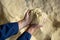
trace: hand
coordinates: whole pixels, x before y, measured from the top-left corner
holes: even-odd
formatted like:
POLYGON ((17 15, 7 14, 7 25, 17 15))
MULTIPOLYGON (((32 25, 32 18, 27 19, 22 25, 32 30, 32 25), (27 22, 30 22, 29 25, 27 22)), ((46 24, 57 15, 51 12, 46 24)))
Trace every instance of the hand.
POLYGON ((37 29, 43 26, 41 25, 35 24, 31 24, 30 26, 26 31, 31 34, 33 34, 35 31, 37 29))
POLYGON ((31 10, 28 10, 25 15, 24 19, 22 20, 24 21, 26 25, 30 24, 32 20, 30 17, 31 12, 30 14, 31 10))
POLYGON ((30 10, 28 10, 25 15, 24 19, 18 22, 19 28, 20 29, 21 29, 26 26, 29 25, 32 20, 30 18, 30 10))

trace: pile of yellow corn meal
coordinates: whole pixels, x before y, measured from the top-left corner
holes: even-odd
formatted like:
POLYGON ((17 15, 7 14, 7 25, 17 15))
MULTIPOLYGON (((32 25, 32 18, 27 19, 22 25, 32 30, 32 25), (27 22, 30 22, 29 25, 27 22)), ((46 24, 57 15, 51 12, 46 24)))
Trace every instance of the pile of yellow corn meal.
MULTIPOLYGON (((43 27, 36 30, 36 32, 33 34, 33 36, 31 37, 31 40, 60 40, 60 0, 0 0, 0 24, 7 23, 7 22, 16 22, 23 19, 24 18, 24 16, 27 10, 29 9, 33 9, 34 11, 32 12, 33 14, 30 14, 33 15, 35 11, 35 16, 34 19, 36 18, 37 19, 32 21, 32 23, 38 23, 38 24, 42 24, 43 25, 43 27), (37 21, 36 20, 37 20, 37 21)), ((20 35, 20 32, 22 33, 25 30, 25 28, 20 31, 17 35, 15 35, 7 39, 8 40, 9 39, 9 40, 16 40, 16 39, 20 35)), ((32 16, 31 17, 32 18, 32 16)))

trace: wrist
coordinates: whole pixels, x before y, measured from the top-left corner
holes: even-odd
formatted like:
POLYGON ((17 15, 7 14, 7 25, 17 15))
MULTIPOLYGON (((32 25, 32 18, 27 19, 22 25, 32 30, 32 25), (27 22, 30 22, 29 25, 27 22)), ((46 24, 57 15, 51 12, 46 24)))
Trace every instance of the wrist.
POLYGON ((23 24, 22 20, 20 21, 18 21, 19 29, 22 29, 23 28, 23 24))
POLYGON ((18 20, 19 29, 21 29, 27 25, 25 21, 23 20, 19 21, 18 20))
POLYGON ((29 28, 26 32, 30 33, 32 35, 34 33, 34 29, 33 28, 29 28))

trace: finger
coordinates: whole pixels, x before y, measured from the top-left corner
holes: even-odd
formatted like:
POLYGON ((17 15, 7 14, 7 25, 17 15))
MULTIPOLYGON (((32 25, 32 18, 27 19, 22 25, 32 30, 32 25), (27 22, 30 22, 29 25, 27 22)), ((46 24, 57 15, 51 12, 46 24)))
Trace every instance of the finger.
POLYGON ((27 14, 28 11, 27 11, 24 17, 24 20, 26 18, 27 14))
POLYGON ((32 10, 27 10, 26 15, 27 13, 30 17, 31 11, 32 10))
POLYGON ((30 24, 31 27, 35 27, 38 28, 42 27, 42 25, 36 24, 30 24))
POLYGON ((28 9, 25 15, 25 17, 29 15, 29 11, 31 10, 28 9))
POLYGON ((25 15, 26 19, 30 18, 31 12, 31 10, 28 10, 25 15))
POLYGON ((28 9, 26 13, 26 14, 29 13, 30 10, 28 9))
POLYGON ((44 27, 42 25, 38 25, 38 27, 44 27))
POLYGON ((38 25, 39 24, 30 24, 30 26, 34 26, 34 27, 38 25))

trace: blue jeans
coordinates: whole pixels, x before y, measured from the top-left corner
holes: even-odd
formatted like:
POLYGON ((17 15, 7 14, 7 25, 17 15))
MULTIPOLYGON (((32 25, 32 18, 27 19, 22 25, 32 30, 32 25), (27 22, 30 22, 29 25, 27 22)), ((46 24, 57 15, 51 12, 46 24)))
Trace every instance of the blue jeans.
MULTIPOLYGON (((18 23, 16 22, 12 23, 9 23, 1 25, 0 26, 0 40, 5 40, 5 39, 18 33, 19 29, 18 27, 18 23)), ((20 36, 19 36, 17 40, 30 40, 31 36, 31 34, 27 32, 25 32, 20 36)))

